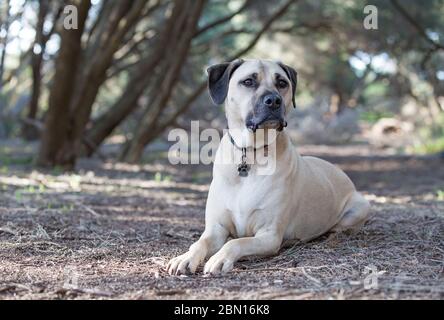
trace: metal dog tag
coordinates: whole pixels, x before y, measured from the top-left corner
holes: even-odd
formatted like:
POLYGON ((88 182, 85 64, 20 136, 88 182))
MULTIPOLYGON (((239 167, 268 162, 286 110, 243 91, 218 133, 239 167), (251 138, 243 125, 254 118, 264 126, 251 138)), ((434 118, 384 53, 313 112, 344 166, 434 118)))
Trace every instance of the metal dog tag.
POLYGON ((251 168, 250 165, 249 165, 245 163, 238 165, 238 173, 240 177, 248 177, 249 172, 251 168))
POLYGON ((240 177, 248 177, 249 172, 251 168, 251 166, 247 164, 246 160, 247 158, 246 152, 246 148, 243 148, 242 151, 242 158, 241 163, 242 164, 238 165, 238 173, 240 177))

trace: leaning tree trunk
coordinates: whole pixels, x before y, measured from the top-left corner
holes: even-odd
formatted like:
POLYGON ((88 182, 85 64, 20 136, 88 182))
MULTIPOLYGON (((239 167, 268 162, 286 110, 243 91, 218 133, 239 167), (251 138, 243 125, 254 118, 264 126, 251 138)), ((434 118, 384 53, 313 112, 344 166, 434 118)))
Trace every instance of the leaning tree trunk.
POLYGON ((150 83, 153 79, 154 71, 164 57, 165 53, 169 47, 173 47, 172 38, 173 29, 177 22, 178 17, 181 15, 185 8, 185 3, 181 0, 177 0, 172 13, 169 17, 161 34, 155 44, 155 47, 150 55, 142 60, 135 66, 130 74, 129 81, 122 95, 110 109, 94 121, 91 128, 85 133, 83 141, 85 147, 82 153, 91 156, 109 135, 115 130, 117 126, 129 116, 138 106, 137 102, 146 90, 150 83))
POLYGON ((133 29, 140 19, 145 13, 144 9, 150 1, 142 0, 114 0, 108 2, 112 9, 108 11, 106 16, 98 17, 100 25, 97 30, 100 34, 97 38, 89 37, 95 41, 83 50, 81 40, 87 15, 91 5, 90 0, 86 1, 74 1, 79 10, 79 29, 62 31, 62 42, 59 57, 57 61, 54 85, 51 89, 49 110, 47 115, 38 164, 45 166, 53 166, 57 165, 70 168, 74 166, 80 149, 83 134, 90 117, 95 100, 101 87, 106 80, 106 74, 114 60, 115 53, 120 49, 129 31, 133 29), (81 62, 82 67, 77 68, 81 62))
MULTIPOLYGON (((128 84, 121 98, 106 112, 93 121, 89 129, 85 134, 83 139, 84 147, 81 153, 91 156, 104 141, 135 109, 139 107, 138 100, 149 86, 157 91, 157 89, 162 84, 158 82, 156 86, 151 85, 158 77, 160 69, 160 74, 165 75, 165 63, 160 62, 167 60, 164 52, 173 52, 177 51, 177 31, 178 23, 187 3, 179 0, 174 3, 172 13, 164 24, 165 26, 158 39, 153 42, 153 53, 143 60, 138 63, 130 74, 128 84)), ((155 138, 174 122, 177 117, 186 111, 205 89, 206 83, 199 85, 196 89, 177 109, 173 111, 172 116, 165 120, 161 123, 157 123, 157 118, 151 120, 149 125, 152 129, 148 138, 147 136, 147 143, 151 142, 155 138)), ((223 17, 217 19, 205 25, 195 32, 194 38, 198 37, 209 30, 227 22, 246 9, 253 0, 245 0, 244 4, 235 12, 223 17)), ((258 35, 246 49, 248 52, 253 46, 264 32, 262 29, 258 35)), ((122 153, 127 154, 129 145, 127 145, 122 153)), ((179 27, 179 32, 183 31, 179 27)), ((276 20, 273 16, 272 20, 276 20)), ((267 25, 264 29, 268 29, 267 25)), ((243 50, 238 54, 242 54, 243 50)))
POLYGON ((70 117, 70 112, 69 108, 74 86, 82 48, 81 43, 81 38, 85 27, 85 23, 91 6, 90 0, 72 0, 71 3, 78 8, 78 29, 64 29, 60 32, 61 40, 60 50, 56 62, 53 84, 50 91, 49 106, 47 113, 37 161, 38 165, 52 167, 58 165, 69 169, 73 168, 75 161, 74 153, 70 152, 66 153, 63 147, 66 141, 70 139, 72 125, 70 117))
POLYGON ((35 125, 31 124, 29 120, 34 121, 37 115, 39 101, 41 90, 41 85, 42 79, 41 70, 48 37, 45 36, 44 31, 44 26, 45 20, 49 11, 49 0, 39 0, 39 8, 38 19, 36 29, 36 35, 31 59, 32 75, 32 88, 31 99, 28 107, 27 116, 27 121, 24 122, 22 129, 22 135, 27 140, 34 140, 38 138, 38 130, 35 125), (41 50, 38 52, 34 51, 38 45, 41 50))
POLYGON ((122 156, 123 160, 133 163, 140 161, 146 143, 150 136, 150 129, 149 125, 152 119, 158 119, 162 111, 162 107, 167 104, 180 76, 181 70, 190 49, 192 40, 196 32, 198 22, 202 12, 206 0, 182 0, 186 5, 187 10, 182 13, 182 17, 177 21, 175 38, 177 42, 175 50, 170 50, 164 62, 166 67, 164 77, 160 79, 157 93, 155 99, 151 105, 146 111, 138 125, 135 137, 130 141, 128 146, 122 156))
MULTIPOLYGON (((158 87, 159 91, 154 102, 150 104, 138 126, 138 130, 133 140, 124 147, 121 159, 132 163, 139 162, 142 156, 145 146, 156 138, 166 129, 175 123, 177 117, 185 112, 206 88, 206 83, 201 83, 189 97, 173 112, 171 116, 163 117, 163 113, 170 99, 172 91, 177 81, 181 71, 181 65, 185 62, 181 58, 186 58, 178 54, 179 58, 167 63, 169 69, 163 81, 158 87)), ((284 15, 287 11, 296 1, 294 0, 287 0, 284 4, 275 11, 264 23, 262 27, 254 36, 248 45, 233 54, 228 60, 229 61, 237 59, 250 51, 273 24, 277 20, 284 15)), ((187 42, 186 34, 188 29, 181 28, 182 32, 182 47, 180 47, 173 52, 181 52, 185 54, 189 50, 189 46, 192 39, 187 42)), ((193 14, 188 14, 191 18, 193 14)))
MULTIPOLYGON (((102 115, 93 121, 90 129, 85 132, 83 139, 83 145, 80 151, 80 153, 87 156, 91 156, 96 152, 98 148, 112 133, 138 106, 138 101, 149 85, 151 77, 147 77, 145 72, 142 78, 135 76, 131 78, 124 93, 110 109, 102 115)), ((135 71, 139 73, 143 68, 135 71)))
POLYGON ((80 79, 78 82, 78 86, 75 91, 75 95, 70 108, 73 121, 73 129, 72 142, 67 146, 78 154, 81 149, 82 143, 82 137, 91 115, 93 105, 101 87, 106 80, 107 71, 112 65, 115 53, 121 46, 127 33, 136 25, 140 18, 144 8, 147 4, 147 0, 118 0, 119 5, 105 34, 107 41, 95 53, 92 58, 88 57, 89 64, 85 61, 86 69, 84 75, 80 74, 80 79))
POLYGON ((2 49, 0 52, 0 91, 2 88, 3 80, 3 76, 5 68, 6 48, 8 41, 9 30, 10 22, 10 0, 7 0, 6 4, 4 4, 5 8, 5 23, 4 28, 6 31, 2 45, 2 49))

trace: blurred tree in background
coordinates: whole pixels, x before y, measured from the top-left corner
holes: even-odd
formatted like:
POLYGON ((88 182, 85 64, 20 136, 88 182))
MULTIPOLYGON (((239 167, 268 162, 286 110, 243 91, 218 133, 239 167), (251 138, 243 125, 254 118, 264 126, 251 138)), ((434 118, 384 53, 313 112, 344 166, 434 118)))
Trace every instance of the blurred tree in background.
POLYGON ((361 117, 373 122, 384 115, 409 114, 416 127, 429 128, 424 136, 442 141, 444 101, 444 0, 419 1, 377 0, 370 3, 378 8, 378 30, 366 30, 363 25, 365 1, 282 0, 278 1, 251 0, 84 0, 0 0, 0 138, 20 137, 41 142, 36 161, 41 166, 73 168, 78 157, 96 155, 107 139, 118 134, 124 136, 119 157, 121 161, 140 162, 145 147, 160 138, 170 127, 186 127, 188 119, 212 120, 221 118, 222 110, 209 107, 210 101, 204 93, 206 88, 205 68, 210 64, 242 57, 262 57, 282 60, 298 69, 301 81, 298 90, 299 107, 317 105, 319 101, 327 101, 323 117, 332 121, 350 110, 361 110, 361 117), (65 5, 74 5, 78 12, 78 30, 68 30, 63 27, 65 5), (413 111, 405 108, 414 105, 413 111))

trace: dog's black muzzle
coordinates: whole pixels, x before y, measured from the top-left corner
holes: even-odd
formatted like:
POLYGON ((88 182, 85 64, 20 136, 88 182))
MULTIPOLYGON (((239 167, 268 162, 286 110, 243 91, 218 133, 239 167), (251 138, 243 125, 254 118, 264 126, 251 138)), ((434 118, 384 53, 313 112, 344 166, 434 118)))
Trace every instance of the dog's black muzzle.
POLYGON ((281 132, 287 125, 287 124, 284 118, 285 107, 283 99, 278 93, 274 92, 267 92, 259 98, 256 104, 252 113, 251 112, 246 121, 246 127, 254 132, 258 129, 275 129, 281 132))

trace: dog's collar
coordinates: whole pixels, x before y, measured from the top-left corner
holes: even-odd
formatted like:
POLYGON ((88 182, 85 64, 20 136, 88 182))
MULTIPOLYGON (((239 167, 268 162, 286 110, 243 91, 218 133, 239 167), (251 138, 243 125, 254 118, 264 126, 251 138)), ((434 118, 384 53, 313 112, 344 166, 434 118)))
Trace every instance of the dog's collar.
POLYGON ((239 147, 236 143, 234 139, 228 129, 228 134, 230 141, 234 147, 242 152, 241 163, 237 166, 239 176, 242 177, 248 177, 249 172, 251 169, 251 165, 247 164, 247 151, 248 149, 252 149, 254 151, 254 155, 256 155, 256 151, 260 149, 264 149, 265 156, 269 155, 268 154, 268 144, 261 147, 262 148, 248 147, 239 147))
POLYGON ((236 147, 236 149, 243 151, 245 150, 245 153, 248 149, 252 149, 255 152, 260 149, 268 149, 268 144, 261 147, 262 148, 248 147, 239 147, 236 143, 234 139, 228 129, 228 135, 232 144, 232 145, 236 147))

